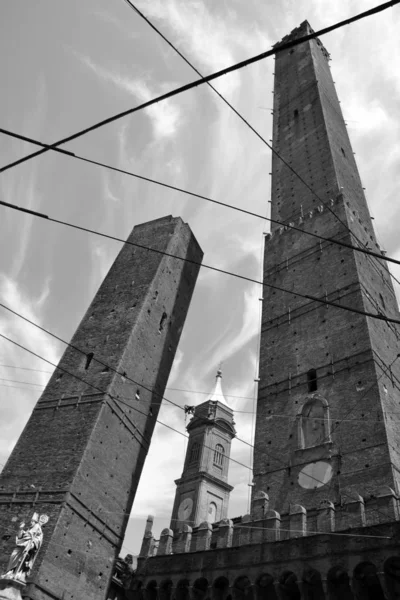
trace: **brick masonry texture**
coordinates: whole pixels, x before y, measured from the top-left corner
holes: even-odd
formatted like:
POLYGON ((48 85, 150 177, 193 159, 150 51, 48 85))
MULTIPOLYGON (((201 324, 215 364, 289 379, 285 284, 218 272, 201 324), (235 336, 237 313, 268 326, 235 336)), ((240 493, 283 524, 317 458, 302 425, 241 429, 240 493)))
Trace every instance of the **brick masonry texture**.
MULTIPOLYGON (((388 268, 385 262, 286 227, 291 224, 313 233, 352 245, 365 244, 380 253, 329 66, 329 55, 320 41, 315 39, 276 54, 275 72, 273 146, 310 187, 313 192, 274 154, 272 162, 272 217, 283 224, 273 224, 265 243, 264 278, 259 384, 254 452, 254 479, 251 514, 209 525, 205 524, 183 530, 179 542, 171 545, 172 530, 162 531, 159 549, 148 531, 134 582, 121 598, 160 600, 393 600, 400 597, 399 518, 400 362, 398 358, 399 330, 395 325, 317 302, 313 297, 355 309, 399 319, 398 308, 388 268), (313 478, 305 475, 318 463, 326 470, 313 478), (309 298, 289 294, 268 285, 299 293, 309 298), (311 417, 307 410, 318 407, 318 417, 311 417)), ((306 21, 282 41, 299 38, 313 31, 306 21)))
MULTIPOLYGON (((28 521, 33 511, 49 514, 50 519, 44 530, 44 542, 37 559, 26 597, 37 600, 59 598, 64 600, 101 599, 106 597, 114 560, 121 547, 125 530, 163 395, 200 266, 125 243, 71 341, 81 352, 68 347, 37 404, 0 477, 0 568, 3 572, 13 547, 15 531, 20 520, 28 521), (102 362, 126 376, 121 376, 105 366, 102 362), (119 398, 128 404, 118 403, 119 398)), ((180 219, 169 216, 134 227, 128 241, 200 263, 202 252, 188 226, 180 219)))
MULTIPOLYGON (((272 508, 280 512, 288 512, 292 504, 299 504, 308 509, 317 507, 324 498, 338 503, 355 492, 367 497, 379 485, 388 485, 398 493, 400 414, 398 407, 398 388, 400 381, 400 361, 396 360, 399 334, 396 326, 265 287, 264 292, 260 360, 260 377, 254 457, 254 493, 264 491, 269 494, 272 508), (318 382, 316 394, 328 402, 331 432, 318 448, 302 450, 299 437, 299 414, 306 402, 314 396, 308 391, 307 372, 315 368, 318 382), (322 459, 333 468, 330 484, 305 490, 298 483, 299 472, 308 464, 322 459)), ((318 40, 313 40, 277 54, 275 68, 274 123, 274 148, 308 184, 317 195, 313 193, 273 154, 272 181, 272 217, 321 235, 357 246, 357 239, 379 251, 349 139, 330 71, 327 52, 318 40)), ((300 233, 274 225, 265 245, 264 272, 265 283, 373 313, 383 313, 399 319, 397 304, 386 263, 347 249, 300 233)), ((296 35, 307 32, 304 26, 296 35)))

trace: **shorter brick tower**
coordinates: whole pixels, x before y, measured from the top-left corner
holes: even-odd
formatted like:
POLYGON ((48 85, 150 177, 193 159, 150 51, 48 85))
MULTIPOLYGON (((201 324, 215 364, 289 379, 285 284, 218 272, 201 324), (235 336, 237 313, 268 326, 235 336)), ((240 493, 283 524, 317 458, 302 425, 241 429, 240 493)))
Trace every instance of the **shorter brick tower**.
POLYGON ((203 254, 188 225, 179 218, 169 216, 136 226, 112 266, 37 404, 0 477, 0 573, 11 579, 19 574, 10 571, 9 561, 20 521, 29 523, 33 513, 50 517, 44 528, 43 544, 23 592, 23 597, 35 600, 105 600, 114 562, 120 550, 142 469, 150 443, 159 408, 191 298, 203 254))
POLYGON ((196 407, 194 416, 191 420, 187 428, 189 439, 183 472, 181 477, 175 481, 177 488, 171 521, 171 529, 175 531, 180 530, 183 525, 196 526, 205 521, 212 523, 227 517, 230 490, 234 489, 227 482, 231 443, 236 434, 234 426, 233 411, 228 405, 223 394, 221 384, 222 372, 218 370, 215 387, 208 400, 196 407))

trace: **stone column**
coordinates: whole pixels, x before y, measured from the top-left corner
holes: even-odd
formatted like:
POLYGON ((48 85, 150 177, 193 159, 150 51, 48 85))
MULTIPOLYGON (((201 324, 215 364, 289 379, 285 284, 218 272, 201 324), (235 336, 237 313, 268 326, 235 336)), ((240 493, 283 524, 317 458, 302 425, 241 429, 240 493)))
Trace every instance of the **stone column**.
POLYGON ((147 519, 144 535, 140 552, 138 557, 143 557, 147 558, 153 555, 154 547, 154 539, 152 533, 152 529, 154 518, 152 515, 149 515, 147 519))
POLYGON ((342 510, 340 512, 340 520, 338 530, 346 529, 349 528, 365 526, 365 507, 363 498, 358 494, 354 492, 349 493, 344 495, 342 510))
POLYGON ((323 500, 320 504, 319 508, 317 512, 317 532, 333 532, 335 529, 335 509, 333 503, 327 500, 323 500))
POLYGON ((264 518, 265 514, 268 510, 269 506, 269 497, 266 493, 262 491, 257 491, 252 500, 251 507, 251 515, 253 520, 259 520, 264 518))
POLYGON ((224 519, 220 521, 219 526, 217 541, 217 548, 224 548, 231 547, 232 543, 233 529, 233 522, 229 519, 224 519))
POLYGON ((172 549, 173 533, 172 529, 164 528, 161 533, 157 555, 166 555, 172 553, 172 549))
POLYGON ((290 512, 290 527, 289 525, 290 533, 290 537, 292 538, 305 536, 307 527, 307 518, 306 509, 300 505, 296 504, 291 507, 290 512))
POLYGON ((252 519, 250 514, 247 514, 242 517, 242 520, 240 526, 240 545, 246 545, 251 543, 252 530, 251 527, 252 519))
POLYGON ((197 534, 196 545, 196 551, 204 550, 208 550, 210 548, 210 544, 212 532, 212 526, 209 522, 204 522, 199 525, 197 534))
POLYGON ((179 532, 177 539, 174 544, 174 553, 178 554, 183 553, 189 552, 191 543, 192 535, 192 528, 188 525, 184 524, 179 532))
POLYGON ((281 520, 280 515, 277 511, 273 510, 269 510, 266 514, 263 522, 264 530, 264 540, 269 542, 278 541, 280 540, 280 528, 281 520))
POLYGON ((379 522, 382 522, 384 519, 384 514, 387 518, 387 521, 399 520, 399 515, 396 494, 393 489, 388 486, 384 486, 375 491, 376 505, 378 516, 379 522))

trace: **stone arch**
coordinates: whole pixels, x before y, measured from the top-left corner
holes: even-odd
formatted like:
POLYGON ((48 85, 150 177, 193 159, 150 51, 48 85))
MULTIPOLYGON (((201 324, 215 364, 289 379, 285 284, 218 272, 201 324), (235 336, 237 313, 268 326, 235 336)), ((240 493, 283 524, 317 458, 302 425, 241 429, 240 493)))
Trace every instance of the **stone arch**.
POLYGON ((301 600, 301 594, 297 583, 297 579, 296 575, 292 571, 286 570, 281 575, 279 579, 279 588, 282 600, 301 600))
POLYGON ((171 600, 172 594, 173 584, 171 580, 170 579, 166 579, 161 582, 159 588, 159 600, 171 600))
POLYGON ((178 581, 175 591, 175 600, 190 600, 190 595, 189 588, 190 584, 189 580, 185 578, 178 581))
POLYGON ((158 592, 157 581, 155 580, 150 580, 146 586, 145 595, 145 600, 158 600, 158 592))
POLYGON ((354 596, 350 586, 349 578, 348 574, 342 567, 338 566, 334 566, 328 571, 327 576, 327 584, 330 600, 354 600, 354 596))
POLYGON ((194 581, 192 588, 192 595, 191 593, 192 600, 204 600, 207 596, 209 585, 208 581, 205 577, 200 577, 194 581))
POLYGON ((143 581, 134 578, 131 584, 130 589, 130 596, 132 600, 143 600, 144 595, 143 592, 143 581))
POLYGON ((353 572, 353 587, 357 600, 385 600, 385 596, 382 589, 377 572, 377 570, 374 564, 368 561, 363 561, 356 566, 353 572))
POLYGON ((325 595, 322 582, 321 574, 315 569, 311 567, 306 567, 303 572, 302 576, 303 588, 303 600, 325 600, 325 595))
POLYGON ((255 590, 256 600, 279 600, 275 589, 273 576, 268 573, 262 573, 257 579, 255 585, 255 590))
POLYGON ((213 582, 212 587, 212 600, 226 600, 229 593, 229 582, 226 577, 220 576, 213 582))
POLYGON ((329 407, 327 401, 319 395, 314 395, 304 403, 298 416, 298 445, 300 449, 303 449, 319 445, 330 440, 329 407))
POLYGON ((398 600, 400 597, 400 556, 392 556, 387 559, 384 564, 384 574, 386 587, 390 600, 398 600))
POLYGON ((237 578, 236 579, 232 587, 232 594, 233 600, 254 600, 253 595, 253 590, 252 585, 249 579, 246 575, 242 575, 237 578))

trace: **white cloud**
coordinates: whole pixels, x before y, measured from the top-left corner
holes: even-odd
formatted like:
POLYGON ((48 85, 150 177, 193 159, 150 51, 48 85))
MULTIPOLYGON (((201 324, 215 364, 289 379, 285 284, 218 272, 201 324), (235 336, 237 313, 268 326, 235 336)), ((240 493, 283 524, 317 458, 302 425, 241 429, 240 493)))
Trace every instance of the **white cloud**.
MULTIPOLYGON (((205 2, 173 0, 166 2, 162 0, 152 0, 152 2, 139 2, 138 6, 148 18, 156 20, 173 32, 173 37, 175 44, 187 58, 194 61, 194 66, 198 68, 204 76, 210 72, 217 71, 249 56, 256 51, 260 52, 266 45, 266 38, 255 25, 249 31, 242 28, 234 11, 225 4, 224 9, 224 18, 216 18, 215 13, 207 8, 205 2)), ((218 79, 214 84, 223 95, 230 95, 239 87, 241 80, 241 75, 236 72, 218 79)), ((215 100, 220 103, 219 99, 215 100)))
MULTIPOLYGON (((0 420, 2 434, 0 440, 0 463, 4 462, 20 434, 41 391, 41 386, 46 385, 50 375, 41 371, 52 371, 52 366, 28 353, 1 337, 0 342, 0 364, 36 369, 40 371, 24 371, 13 368, 2 368, 2 377, 16 381, 15 386, 8 390, 2 389, 2 401, 0 405, 0 420), (21 381, 33 383, 24 390, 25 384, 19 383, 21 381)), ((26 348, 37 352, 52 363, 57 364, 61 349, 56 341, 42 331, 18 317, 1 308, 0 317, 0 329, 2 334, 26 348)), ((4 275, 0 275, 1 302, 26 318, 39 325, 43 324, 43 316, 49 292, 48 281, 44 291, 39 298, 28 298, 15 281, 4 275)))
MULTIPOLYGON (((95 63, 87 56, 80 57, 80 59, 86 66, 100 78, 115 85, 120 91, 127 93, 141 103, 147 102, 161 94, 165 91, 165 84, 161 86, 155 84, 151 85, 149 82, 139 78, 132 78, 119 72, 117 65, 114 69, 106 68, 95 63)), ((171 100, 166 100, 145 109, 145 113, 149 116, 152 124, 154 136, 158 139, 167 138, 172 136, 176 133, 180 123, 180 111, 177 105, 171 100)))

